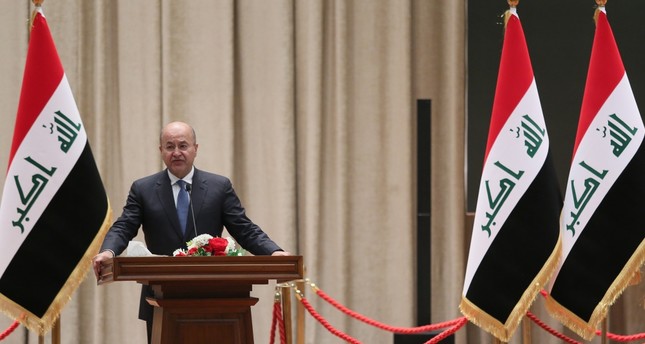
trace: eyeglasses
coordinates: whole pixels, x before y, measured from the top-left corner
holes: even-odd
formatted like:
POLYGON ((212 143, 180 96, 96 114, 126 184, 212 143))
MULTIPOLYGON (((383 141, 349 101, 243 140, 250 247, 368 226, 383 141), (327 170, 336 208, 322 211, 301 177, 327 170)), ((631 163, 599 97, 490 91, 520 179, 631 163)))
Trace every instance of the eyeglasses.
POLYGON ((183 152, 184 152, 190 149, 193 145, 188 143, 181 143, 177 146, 173 144, 168 144, 163 147, 163 149, 167 152, 173 152, 178 149, 183 152))

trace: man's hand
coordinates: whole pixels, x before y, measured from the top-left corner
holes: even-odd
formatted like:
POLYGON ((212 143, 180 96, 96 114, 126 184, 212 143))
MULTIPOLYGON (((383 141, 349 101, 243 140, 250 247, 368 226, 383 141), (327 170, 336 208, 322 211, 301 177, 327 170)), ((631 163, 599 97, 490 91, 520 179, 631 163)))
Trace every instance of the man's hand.
POLYGON ((114 257, 114 255, 111 251, 107 250, 100 253, 93 257, 92 262, 94 273, 97 280, 98 281, 99 280, 102 264, 102 262, 114 257))
POLYGON ((270 255, 273 256, 291 256, 292 254, 288 252, 284 251, 275 251, 270 255))

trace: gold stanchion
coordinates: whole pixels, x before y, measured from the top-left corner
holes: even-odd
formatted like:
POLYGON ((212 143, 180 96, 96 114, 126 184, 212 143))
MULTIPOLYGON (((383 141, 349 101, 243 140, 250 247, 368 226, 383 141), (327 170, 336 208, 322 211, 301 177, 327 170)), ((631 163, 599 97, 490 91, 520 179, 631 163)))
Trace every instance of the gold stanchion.
POLYGON ((607 338, 608 326, 608 316, 602 321, 601 330, 601 344, 607 344, 608 342, 607 338))
POLYGON ((493 337, 493 344, 505 344, 507 343, 500 340, 494 336, 493 337))
MULTIPOLYGON (((51 332, 51 340, 52 344, 60 344, 61 342, 61 335, 60 320, 60 316, 54 323, 51 332)), ((39 335, 38 338, 38 343, 41 344, 45 344, 45 335, 39 335)))
MULTIPOLYGON (((296 330, 297 328, 296 337, 296 344, 305 344, 305 309, 302 303, 298 302, 296 308, 296 330)), ((306 283, 302 280, 296 282, 297 288, 304 294, 305 284, 306 283)), ((305 272, 306 274, 306 269, 305 272)))
POLYGON ((525 344, 530 344, 532 343, 531 322, 529 318, 525 315, 523 318, 522 325, 522 343, 525 344))
POLYGON ((282 298, 282 308, 284 324, 284 328, 286 336, 286 344, 292 344, 292 339, 293 335, 292 328, 292 315, 291 308, 292 310, 290 286, 288 284, 284 284, 281 286, 282 298))
POLYGON ((61 342, 61 332, 60 315, 57 320, 55 322, 53 327, 51 337, 52 335, 52 344, 60 344, 61 342))

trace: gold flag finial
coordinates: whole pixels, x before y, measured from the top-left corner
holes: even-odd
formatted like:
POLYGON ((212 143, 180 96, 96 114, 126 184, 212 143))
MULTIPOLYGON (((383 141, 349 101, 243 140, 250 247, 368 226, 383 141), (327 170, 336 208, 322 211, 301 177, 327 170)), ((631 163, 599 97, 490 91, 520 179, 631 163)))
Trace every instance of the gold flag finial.
MULTIPOLYGON (((508 21, 511 15, 511 11, 509 8, 504 14, 504 27, 506 27, 508 21)), ((519 0, 507 0, 509 7, 513 9, 516 8, 519 2, 519 0)))
POLYGON ((595 23, 597 23, 597 21, 598 15, 601 10, 601 8, 604 8, 607 2, 607 0, 595 0, 597 7, 595 11, 594 10, 594 14, 593 18, 595 23))
POLYGON ((33 23, 36 16, 36 14, 39 8, 41 7, 44 0, 32 0, 32 1, 36 8, 32 11, 32 14, 30 20, 29 25, 30 31, 33 26, 33 23))

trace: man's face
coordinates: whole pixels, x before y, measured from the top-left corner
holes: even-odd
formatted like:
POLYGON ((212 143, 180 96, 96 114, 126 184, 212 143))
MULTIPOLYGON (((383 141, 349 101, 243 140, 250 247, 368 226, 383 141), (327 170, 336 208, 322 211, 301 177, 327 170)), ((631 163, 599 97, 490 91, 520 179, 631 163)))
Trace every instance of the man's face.
POLYGON ((191 171, 197 152, 198 146, 195 142, 195 138, 192 130, 189 126, 182 123, 171 123, 165 127, 162 133, 159 147, 162 159, 169 170, 172 174, 179 178, 185 177, 191 171))

